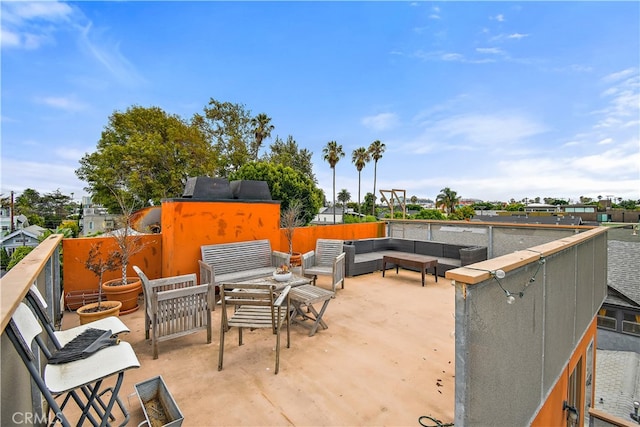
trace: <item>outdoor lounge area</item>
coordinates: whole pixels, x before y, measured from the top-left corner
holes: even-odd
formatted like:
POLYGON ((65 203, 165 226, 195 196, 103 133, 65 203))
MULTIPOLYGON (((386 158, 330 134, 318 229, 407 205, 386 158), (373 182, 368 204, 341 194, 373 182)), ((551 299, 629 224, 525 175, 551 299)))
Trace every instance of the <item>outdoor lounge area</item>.
MULTIPOLYGON (((242 346, 238 346, 238 330, 226 334, 223 370, 219 362, 221 307, 211 312, 212 340, 208 344, 205 330, 161 342, 156 360, 151 342, 145 339, 144 308, 121 317, 130 332, 120 338, 131 344, 140 366, 127 370, 120 394, 133 422, 142 422, 145 416, 134 391, 140 385, 160 376, 188 425, 416 425, 421 415, 456 425, 558 425, 566 416, 566 390, 572 378, 580 378, 581 396, 570 396, 573 410, 589 415, 592 371, 596 330, 596 315, 606 291, 606 230, 602 228, 517 228, 480 224, 487 232, 467 232, 473 224, 457 227, 439 223, 401 223, 403 235, 424 233, 427 239, 475 238, 474 246, 484 239, 489 252, 499 256, 451 271, 437 281, 429 279, 423 288, 419 272, 404 269, 383 279, 381 270, 353 277, 331 298, 322 318, 328 328, 318 327, 315 334, 298 324, 292 324, 290 348, 284 330, 278 364, 275 338, 268 328, 244 332, 242 346), (513 411, 497 410, 509 399, 513 411)), ((67 261, 73 256, 76 240, 50 236, 20 266, 2 279, 2 319, 6 323, 34 280, 55 310, 60 297, 49 279, 58 269, 60 241, 67 261)), ((3 346, 3 390, 18 390, 12 394, 3 393, 3 420, 39 402, 30 400, 29 387, 9 346, 3 346)), ((174 251, 175 245, 164 245, 161 272, 153 270, 154 262, 149 262, 150 277, 165 278, 189 272, 181 271, 182 260, 197 269, 198 245, 191 251, 174 251)), ((318 289, 333 289, 329 275, 317 276, 318 289)), ((79 324, 75 313, 65 312, 63 328, 79 324)), ((65 262, 65 278, 76 275, 69 262, 65 262)), ((328 226, 307 231, 321 230, 331 239, 333 229, 328 226)), ((307 241, 313 244, 320 236, 308 236, 307 241)), ((387 231, 394 236, 395 222, 387 231)), ((152 252, 146 260, 158 260, 152 252)))
MULTIPOLYGON (((130 425, 137 425, 145 419, 133 385, 161 374, 184 417, 184 426, 233 425, 269 426, 284 425, 416 425, 420 416, 429 415, 445 422, 452 422, 454 415, 454 289, 449 280, 443 279, 424 288, 416 285, 421 279, 414 271, 401 270, 383 280, 380 272, 354 277, 329 305, 323 317, 329 329, 321 329, 311 338, 307 329, 295 324, 291 325, 291 347, 280 349, 280 373, 273 375, 275 338, 266 329, 244 330, 242 347, 238 347, 238 329, 232 329, 226 338, 224 370, 217 370, 221 311, 219 307, 212 313, 213 341, 207 345, 204 331, 161 343, 159 358, 154 360, 151 342, 144 339, 144 309, 119 318, 132 330, 120 337, 132 345, 140 362, 140 368, 127 371, 120 394, 131 415, 130 425)), ((77 314, 66 311, 63 320, 63 328, 78 325, 77 314)), ((317 285, 326 289, 331 289, 330 276, 318 276, 317 285)))

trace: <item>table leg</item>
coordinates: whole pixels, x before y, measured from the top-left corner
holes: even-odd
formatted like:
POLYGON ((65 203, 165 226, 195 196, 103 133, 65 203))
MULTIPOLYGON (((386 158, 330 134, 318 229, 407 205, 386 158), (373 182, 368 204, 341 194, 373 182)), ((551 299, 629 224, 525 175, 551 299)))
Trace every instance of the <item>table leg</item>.
POLYGON ((435 266, 434 267, 434 273, 435 281, 437 284, 438 280, 437 269, 437 265, 435 266))
POLYGON ((319 325, 320 325, 325 329, 329 328, 322 319, 324 312, 330 301, 330 299, 324 300, 324 302, 320 312, 317 312, 313 306, 309 305, 308 307, 315 316, 315 321, 309 333, 310 338, 315 334, 319 325))
POLYGON ((386 276, 385 275, 386 267, 386 262, 383 258, 382 269, 382 277, 386 276))
POLYGON ((422 283, 422 287, 426 286, 425 285, 425 273, 427 268, 425 267, 421 269, 422 283))

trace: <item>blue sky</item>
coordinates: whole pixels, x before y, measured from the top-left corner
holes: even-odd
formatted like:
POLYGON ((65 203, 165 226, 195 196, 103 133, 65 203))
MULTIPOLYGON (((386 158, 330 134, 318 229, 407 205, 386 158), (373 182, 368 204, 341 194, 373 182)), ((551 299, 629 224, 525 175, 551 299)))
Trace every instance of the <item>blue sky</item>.
MULTIPOLYGON (((387 147, 378 165, 377 189, 403 189, 410 196, 433 198, 446 186, 462 197, 492 200, 556 197, 577 201, 580 196, 640 198, 640 2, 115 2, 2 2, 1 119, 1 194, 33 188, 43 193, 59 190, 78 199, 86 192, 74 172, 83 153, 93 152, 110 115, 134 105, 154 106, 187 119, 203 110, 210 98, 242 104, 254 114, 267 113, 275 127, 272 137, 293 135, 299 146, 313 152, 314 173, 330 201, 332 197, 332 171, 322 157, 322 149, 331 139, 341 144, 346 155, 336 166, 336 191, 346 187, 355 202, 358 196, 358 173, 350 158, 352 151, 379 138, 387 147)), ((362 170, 361 198, 374 187, 372 162, 362 170)))

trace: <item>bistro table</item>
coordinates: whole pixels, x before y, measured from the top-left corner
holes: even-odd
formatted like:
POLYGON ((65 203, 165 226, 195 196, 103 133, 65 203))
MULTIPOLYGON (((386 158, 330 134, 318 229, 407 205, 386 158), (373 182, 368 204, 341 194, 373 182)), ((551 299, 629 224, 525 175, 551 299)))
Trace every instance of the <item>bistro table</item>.
POLYGON ((382 263, 382 276, 384 277, 387 263, 395 264, 396 269, 396 273, 398 273, 398 266, 419 268, 422 276, 422 286, 425 287, 425 274, 428 268, 433 268, 434 272, 435 282, 437 283, 438 278, 437 273, 437 265, 438 263, 437 258, 429 256, 416 254, 400 254, 396 255, 384 255, 382 263))
POLYGON ((330 301, 335 296, 334 292, 309 284, 294 287, 290 290, 289 295, 291 301, 294 309, 291 319, 294 323, 300 324, 310 329, 309 336, 313 336, 320 325, 325 329, 329 328, 322 319, 324 313, 330 301), (312 305, 321 302, 323 303, 319 313, 312 305), (305 320, 310 320, 314 322, 311 324, 304 323, 305 320), (302 308, 307 307, 308 312, 302 308))

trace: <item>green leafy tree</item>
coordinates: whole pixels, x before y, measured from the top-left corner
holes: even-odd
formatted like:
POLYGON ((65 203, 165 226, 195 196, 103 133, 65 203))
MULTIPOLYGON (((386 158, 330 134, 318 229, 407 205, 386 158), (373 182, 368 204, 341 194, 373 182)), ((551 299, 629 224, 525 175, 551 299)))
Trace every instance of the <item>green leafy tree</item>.
POLYGON ((97 144, 96 151, 85 155, 80 161, 80 167, 75 174, 89 185, 84 189, 91 193, 94 201, 103 205, 113 212, 119 208, 112 189, 117 189, 126 192, 140 204, 146 206, 159 203, 161 199, 181 196, 188 178, 192 176, 209 175, 216 167, 216 153, 209 144, 196 117, 190 124, 176 115, 169 115, 160 108, 133 106, 122 112, 116 111, 110 116, 97 144))
POLYGON ((455 208, 459 201, 459 198, 456 191, 451 190, 449 187, 442 188, 436 198, 436 207, 443 206, 447 214, 455 212, 455 208))
POLYGON ((311 179, 290 167, 280 164, 276 164, 261 161, 247 163, 237 171, 232 173, 229 177, 230 180, 257 180, 266 182, 270 190, 273 200, 281 200, 281 211, 287 210, 294 201, 299 200, 302 205, 302 212, 300 216, 304 224, 308 224, 319 211, 322 204, 322 193, 311 179))
POLYGON ((362 206, 362 211, 365 212, 372 212, 374 213, 371 217, 375 218, 374 214, 376 213, 375 208, 374 201, 375 199, 373 193, 367 192, 364 197, 364 200, 362 206))
POLYGON ((10 257, 7 252, 6 248, 2 247, 0 249, 0 269, 5 270, 6 270, 8 265, 10 261, 10 257))
POLYGON ((635 200, 627 199, 629 200, 624 200, 620 201, 618 205, 623 209, 634 210, 636 209, 638 205, 638 201, 633 201, 635 200))
POLYGON ((524 211, 524 209, 525 205, 521 203, 510 203, 505 206, 504 210, 509 211, 515 212, 516 211, 524 211))
POLYGON ((10 258, 9 262, 7 266, 7 271, 9 271, 30 253, 35 247, 29 246, 20 246, 15 249, 12 254, 10 258))
POLYGON ((346 206, 349 201, 351 197, 351 196, 347 189, 342 189, 338 194, 337 199, 342 203, 343 209, 343 216, 344 218, 345 210, 346 206))
POLYGON ((208 104, 204 109, 204 117, 197 116, 198 121, 214 148, 218 158, 218 165, 215 170, 215 174, 222 177, 227 177, 248 162, 254 160, 250 141, 255 141, 255 136, 251 113, 243 104, 236 104, 229 102, 221 102, 211 98, 208 104))
POLYGON ((345 156, 345 153, 343 152, 342 145, 338 145, 336 141, 329 141, 323 149, 323 159, 328 162, 332 170, 333 174, 333 190, 334 224, 336 224, 335 205, 336 198, 335 185, 335 167, 339 160, 345 156))
POLYGON ((443 220, 447 218, 442 214, 442 212, 436 209, 422 209, 412 217, 415 219, 422 219, 439 220, 443 220))
POLYGON ((448 219, 457 220, 466 220, 472 218, 475 214, 475 210, 470 206, 463 206, 448 216, 448 219))
POLYGON ((264 140, 270 137, 273 130, 274 126, 270 124, 271 118, 262 112, 261 114, 259 114, 250 121, 254 136, 251 148, 253 160, 258 160, 258 154, 261 146, 264 140))
POLYGON ((360 207, 360 203, 361 181, 361 171, 365 166, 371 159, 370 154, 365 147, 361 147, 356 149, 352 152, 352 161, 356 167, 358 174, 358 207, 357 212, 361 213, 360 207))
POLYGON ((266 161, 291 167, 306 176, 310 177, 314 183, 318 183, 313 172, 312 155, 313 153, 306 149, 299 149, 297 143, 290 134, 285 141, 276 136, 274 143, 269 146, 270 151, 263 157, 266 161))
POLYGON ((374 174, 373 197, 373 201, 371 209, 372 215, 375 215, 375 210, 376 190, 377 168, 377 162, 381 159, 383 154, 385 150, 385 144, 379 141, 380 140, 375 140, 369 145, 368 150, 374 162, 374 174))

